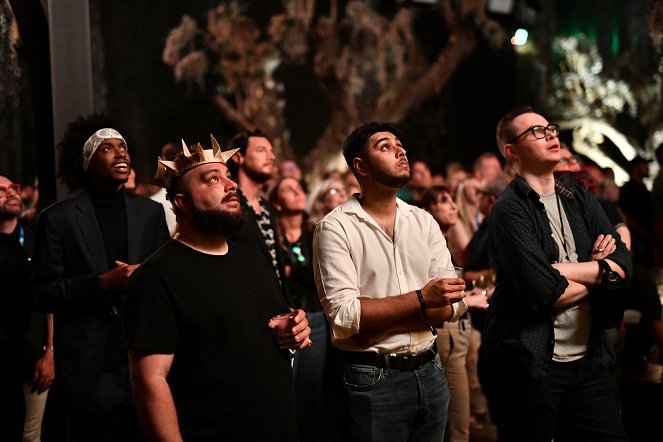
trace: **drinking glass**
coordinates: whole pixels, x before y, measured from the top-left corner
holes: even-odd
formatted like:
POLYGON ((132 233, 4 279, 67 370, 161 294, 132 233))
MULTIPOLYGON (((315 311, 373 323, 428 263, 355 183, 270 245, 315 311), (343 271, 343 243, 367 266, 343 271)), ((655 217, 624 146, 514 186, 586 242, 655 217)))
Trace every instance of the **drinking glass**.
POLYGON ((439 267, 437 271, 437 278, 463 278, 463 271, 462 267, 455 266, 448 268, 443 267, 439 267))

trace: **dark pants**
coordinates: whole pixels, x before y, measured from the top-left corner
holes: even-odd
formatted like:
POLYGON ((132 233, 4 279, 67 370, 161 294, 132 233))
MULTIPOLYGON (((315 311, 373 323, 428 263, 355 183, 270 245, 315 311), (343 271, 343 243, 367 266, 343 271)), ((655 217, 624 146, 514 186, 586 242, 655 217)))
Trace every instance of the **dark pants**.
POLYGON ((298 421, 301 441, 318 441, 333 440, 336 427, 332 400, 334 379, 333 380, 334 362, 331 356, 331 346, 329 326, 323 311, 306 313, 311 331, 310 339, 314 342, 314 346, 303 351, 298 351, 294 357, 294 371, 298 421))
POLYGON ((485 367, 482 380, 490 405, 491 417, 498 427, 500 441, 535 441, 550 442, 553 438, 557 441, 628 441, 623 427, 614 395, 614 382, 606 368, 598 373, 590 371, 586 358, 577 361, 562 363, 552 362, 548 377, 543 381, 533 380, 517 369, 505 367, 485 367))
POLYGON ((94 393, 94 399, 88 408, 72 407, 68 413, 74 442, 144 442, 145 438, 141 428, 133 401, 129 379, 129 370, 126 365, 113 371, 104 372, 94 393))
POLYGON ((450 395, 447 381, 438 355, 433 359, 418 370, 406 371, 379 368, 366 365, 348 364, 340 363, 339 368, 337 410, 338 423, 341 441, 400 441, 443 441, 450 395))

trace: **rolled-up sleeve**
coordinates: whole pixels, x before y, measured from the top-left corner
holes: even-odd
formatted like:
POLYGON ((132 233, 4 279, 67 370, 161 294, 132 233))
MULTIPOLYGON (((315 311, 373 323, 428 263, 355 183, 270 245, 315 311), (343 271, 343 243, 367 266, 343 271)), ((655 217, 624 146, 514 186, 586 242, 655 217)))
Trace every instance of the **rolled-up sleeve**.
POLYGON ((357 271, 351 255, 348 239, 341 226, 332 221, 322 220, 316 227, 314 235, 313 259, 314 275, 320 301, 322 306, 332 325, 332 332, 335 339, 345 339, 358 333, 361 311, 357 271))

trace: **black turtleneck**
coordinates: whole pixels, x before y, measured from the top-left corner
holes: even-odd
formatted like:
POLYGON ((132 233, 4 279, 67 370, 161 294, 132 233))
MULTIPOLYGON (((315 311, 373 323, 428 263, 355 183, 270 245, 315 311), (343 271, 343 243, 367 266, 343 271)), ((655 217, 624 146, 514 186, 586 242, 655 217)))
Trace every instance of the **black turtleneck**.
MULTIPOLYGON (((128 259, 127 230, 124 188, 112 193, 90 188, 89 192, 102 237, 107 261, 111 270, 115 267, 115 260, 127 263, 128 259)), ((114 316, 111 325, 111 329, 105 352, 106 357, 105 364, 106 370, 113 370, 126 364, 127 358, 123 345, 119 317, 114 316)), ((120 293, 108 291, 107 296, 108 301, 115 306, 116 310, 119 310, 120 293)))
POLYGON ((95 189, 90 189, 89 193, 93 204, 98 224, 102 235, 107 261, 111 269, 115 267, 114 261, 118 260, 126 263, 128 258, 127 243, 126 208, 125 209, 124 188, 120 190, 111 193, 95 189))

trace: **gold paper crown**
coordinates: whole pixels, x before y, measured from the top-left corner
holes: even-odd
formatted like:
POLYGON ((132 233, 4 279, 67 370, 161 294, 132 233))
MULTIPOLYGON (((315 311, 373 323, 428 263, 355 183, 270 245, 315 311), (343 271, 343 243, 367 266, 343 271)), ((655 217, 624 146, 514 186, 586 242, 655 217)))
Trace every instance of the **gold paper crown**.
POLYGON ((240 149, 233 149, 226 151, 222 151, 214 136, 210 134, 212 145, 212 149, 203 149, 202 145, 199 143, 192 147, 193 152, 188 148, 182 139, 182 152, 176 157, 174 161, 167 161, 158 159, 158 169, 153 183, 165 188, 169 188, 173 178, 182 176, 188 171, 197 166, 208 163, 219 163, 224 164, 240 149))

